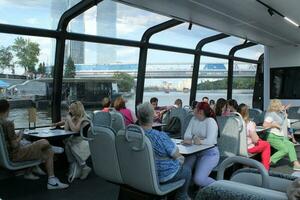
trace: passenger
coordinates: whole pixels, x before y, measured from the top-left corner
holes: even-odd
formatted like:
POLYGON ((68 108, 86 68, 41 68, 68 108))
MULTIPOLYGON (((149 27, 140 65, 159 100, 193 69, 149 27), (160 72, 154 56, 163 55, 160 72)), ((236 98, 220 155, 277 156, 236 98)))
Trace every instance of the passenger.
POLYGON ((49 189, 63 189, 68 187, 68 185, 60 182, 58 178, 55 177, 54 172, 53 159, 54 153, 52 148, 48 141, 44 139, 38 140, 30 144, 25 145, 21 146, 20 142, 22 139, 22 134, 16 134, 15 131, 14 123, 8 120, 9 110, 9 104, 7 100, 1 99, 0 102, 0 123, 2 127, 10 159, 15 162, 27 161, 34 160, 41 160, 45 162, 45 165, 48 176, 48 180, 47 187, 49 189))
POLYGON ((153 108, 150 103, 144 103, 137 106, 137 116, 139 120, 140 125, 144 130, 146 135, 150 140, 154 151, 154 155, 156 167, 158 178, 160 183, 168 183, 175 182, 179 180, 184 179, 185 181, 184 185, 179 189, 177 190, 175 199, 185 200, 190 199, 188 195, 188 190, 190 182, 191 176, 191 169, 188 167, 183 165, 184 157, 180 154, 178 149, 175 143, 169 138, 165 132, 159 131, 152 128, 154 113, 153 108))
MULTIPOLYGON (((90 153, 88 141, 83 140, 80 136, 75 136, 73 135, 63 141, 65 142, 65 150, 69 164, 68 181, 71 182, 76 178, 80 178, 81 180, 86 179, 90 172, 91 172, 91 168, 87 166, 86 161, 90 155, 90 153)), ((82 121, 87 120, 88 118, 83 105, 80 101, 74 101, 69 107, 69 113, 67 116, 65 121, 62 121, 55 124, 56 126, 60 126, 64 125, 64 129, 68 131, 79 132, 82 125, 82 121)), ((87 124, 88 122, 84 123, 87 124)))
POLYGON ((120 96, 116 98, 114 102, 114 108, 123 115, 124 121, 126 126, 128 126, 130 124, 135 124, 137 120, 135 115, 130 109, 126 108, 125 103, 125 99, 124 101, 123 97, 120 96))
POLYGON ((212 110, 215 111, 215 101, 211 99, 209 102, 209 104, 212 110))
POLYGON ((215 112, 216 116, 226 116, 230 113, 227 110, 227 101, 223 98, 219 98, 216 103, 215 108, 215 112))
POLYGON ((265 167, 268 171, 270 167, 270 144, 266 141, 261 140, 258 136, 256 132, 256 126, 255 122, 249 120, 249 111, 248 106, 244 104, 240 104, 238 108, 238 112, 240 113, 244 120, 246 124, 247 136, 247 138, 248 152, 253 154, 257 153, 261 153, 261 157, 262 163, 265 167))
POLYGON ((270 104, 264 120, 263 127, 266 128, 270 129, 267 139, 271 146, 277 150, 277 152, 272 155, 271 158, 271 164, 275 164, 285 156, 287 155, 289 156, 289 160, 293 163, 293 169, 296 170, 300 170, 300 164, 297 159, 297 155, 295 149, 294 144, 288 140, 287 133, 287 119, 286 121, 287 116, 283 106, 280 100, 276 99, 271 99, 270 104))
POLYGON ((102 111, 105 112, 109 112, 109 109, 111 105, 111 101, 109 97, 104 97, 102 100, 102 107, 103 105, 102 111))
MULTIPOLYGON (((208 103, 204 102, 199 102, 193 118, 191 120, 184 135, 184 139, 183 143, 188 144, 194 144, 198 145, 203 144, 213 145, 217 145, 218 130, 218 126, 215 119, 215 115, 208 103)), ((217 146, 212 148, 186 157, 186 161, 185 164, 193 169, 194 166, 195 170, 194 177, 194 182, 199 186, 204 187, 214 182, 215 180, 209 177, 210 174, 213 168, 217 166, 220 158, 219 151, 217 146)))
POLYGON ((210 103, 209 102, 209 98, 205 96, 205 97, 202 98, 202 102, 210 103))
POLYGON ((153 120, 154 122, 161 123, 162 121, 163 114, 167 112, 168 110, 169 109, 165 106, 163 107, 159 107, 158 104, 158 99, 156 97, 152 97, 150 100, 150 102, 153 107, 155 112, 153 120))
POLYGON ((177 108, 182 108, 182 104, 183 104, 181 99, 176 99, 174 103, 174 107, 177 108))
POLYGON ((238 108, 238 104, 236 100, 235 99, 231 99, 227 101, 227 108, 229 111, 230 112, 237 112, 238 108))

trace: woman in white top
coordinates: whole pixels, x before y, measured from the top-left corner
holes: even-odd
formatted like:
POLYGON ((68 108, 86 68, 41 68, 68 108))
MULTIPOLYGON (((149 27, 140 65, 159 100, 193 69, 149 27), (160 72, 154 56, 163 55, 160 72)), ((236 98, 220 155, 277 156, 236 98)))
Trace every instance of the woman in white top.
POLYGON ((265 129, 266 128, 270 129, 270 132, 267 139, 271 146, 277 150, 277 152, 272 155, 271 158, 271 164, 275 164, 285 156, 288 155, 288 156, 290 160, 293 164, 293 169, 296 170, 300 170, 300 164, 297 159, 297 156, 294 145, 292 142, 290 142, 287 136, 287 116, 285 111, 285 107, 282 104, 280 100, 276 99, 271 99, 269 107, 267 113, 266 113, 263 125, 265 129))
MULTIPOLYGON (((218 126, 215 119, 215 115, 213 111, 210 107, 208 103, 204 102, 200 102, 197 104, 197 108, 194 113, 194 117, 191 120, 184 135, 184 139, 183 144, 194 144, 198 145, 202 144, 215 145, 217 144, 218 130, 218 126)), ((192 168, 195 167, 195 171, 193 179, 196 184, 200 186, 204 187, 214 182, 215 180, 209 177, 210 174, 214 167, 218 165, 219 159, 219 151, 217 146, 212 148, 186 157, 186 161, 185 164, 192 168)))
POLYGON ((269 170, 270 166, 270 144, 266 141, 261 140, 258 136, 256 132, 256 126, 255 122, 249 120, 249 110, 247 105, 245 104, 240 104, 238 107, 238 112, 240 113, 244 120, 246 124, 247 134, 247 138, 248 152, 253 154, 257 153, 261 153, 261 160, 266 169, 269 170))

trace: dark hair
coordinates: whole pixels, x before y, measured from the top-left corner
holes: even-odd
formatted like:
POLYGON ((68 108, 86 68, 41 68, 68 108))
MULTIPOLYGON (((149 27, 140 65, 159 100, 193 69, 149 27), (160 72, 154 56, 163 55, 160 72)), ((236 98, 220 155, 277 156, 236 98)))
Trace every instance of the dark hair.
POLYGON ((197 111, 202 110, 204 111, 205 118, 206 116, 207 118, 210 117, 215 119, 216 121, 216 116, 214 112, 211 108, 209 104, 206 102, 199 102, 197 105, 197 111))
POLYGON ((206 96, 202 98, 202 100, 203 102, 205 98, 206 99, 208 100, 210 99, 206 96))
POLYGON ((158 102, 158 99, 156 97, 152 97, 150 100, 150 103, 158 102))
POLYGON ((235 110, 238 110, 238 106, 239 108, 237 101, 235 99, 231 99, 227 101, 228 105, 232 106, 235 110))
POLYGON ((122 96, 120 96, 116 98, 114 102, 114 107, 116 110, 120 110, 121 109, 126 108, 125 105, 125 101, 122 96))
POLYGON ((195 109, 198 103, 198 101, 194 100, 193 102, 192 100, 192 105, 191 106, 193 110, 195 109))
POLYGON ((10 107, 9 102, 8 101, 4 99, 0 99, 0 113, 4 113, 8 111, 10 107))
POLYGON ((180 99, 176 99, 174 104, 177 105, 179 105, 179 103, 182 107, 182 100, 180 99))
POLYGON ((209 102, 210 106, 212 104, 215 104, 215 102, 212 98, 209 102))
POLYGON ((216 116, 222 116, 222 109, 227 103, 227 101, 223 98, 219 98, 216 103, 215 108, 215 112, 216 116))
POLYGON ((111 101, 109 97, 104 97, 102 100, 102 104, 103 108, 109 108, 111 104, 111 101))
POLYGON ((237 110, 241 115, 246 122, 249 122, 250 121, 249 116, 249 110, 247 105, 243 103, 239 105, 237 110))

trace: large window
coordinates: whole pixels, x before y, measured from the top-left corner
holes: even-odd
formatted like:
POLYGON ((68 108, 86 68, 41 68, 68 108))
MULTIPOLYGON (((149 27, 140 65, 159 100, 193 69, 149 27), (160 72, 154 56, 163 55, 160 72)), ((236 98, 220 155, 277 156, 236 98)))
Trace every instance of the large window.
POLYGON ((146 74, 144 90, 144 102, 149 102, 150 98, 155 97, 159 98, 159 105, 164 106, 173 105, 176 99, 180 98, 183 102, 183 105, 189 105, 190 88, 191 84, 192 68, 193 55, 183 54, 171 52, 154 50, 149 50, 147 59, 146 74))
POLYGON ((34 107, 37 109, 36 126, 42 126, 51 124, 51 99, 47 99, 47 93, 48 89, 46 86, 46 82, 52 82, 51 71, 48 70, 53 64, 54 59, 51 50, 54 45, 55 48, 55 40, 47 38, 15 35, 9 34, 0 34, 1 39, 0 46, 0 97, 7 99, 10 103, 11 108, 10 115, 10 119, 14 120, 16 128, 28 128, 28 109, 34 107))
POLYGON ((169 18, 153 13, 109 0, 104 0, 98 4, 72 20, 68 27, 71 32, 83 33, 108 37, 126 39, 135 40, 140 41, 144 32, 149 28, 153 26, 168 20, 169 18))
POLYGON ((228 60, 201 56, 200 65, 199 75, 197 88, 196 99, 197 101, 201 101, 203 97, 208 97, 208 98, 216 101, 219 98, 227 98, 227 73, 228 60))
POLYGON ((230 50, 235 46, 238 45, 242 44, 244 41, 244 39, 239 38, 231 36, 231 37, 226 38, 207 44, 203 47, 203 50, 206 51, 222 54, 228 55, 230 50))
POLYGON ((86 42, 70 41, 68 39, 66 49, 63 84, 62 91, 62 115, 64 116, 67 106, 71 101, 76 100, 82 101, 89 114, 93 110, 98 110, 102 108, 101 102, 104 97, 110 97, 112 100, 121 94, 127 101, 126 106, 134 111, 135 97, 135 87, 139 49, 138 48, 112 45, 100 44, 86 42))
POLYGON ((243 49, 242 49, 236 52, 235 56, 237 57, 241 57, 251 59, 258 60, 260 56, 264 53, 264 46, 262 45, 256 45, 251 47, 243 49))
POLYGON ((0 23, 16 25, 32 27, 41 28, 52 29, 56 29, 60 18, 63 13, 68 9, 73 6, 81 0, 27 0, 23 1, 17 0, 0 0, 0 23))

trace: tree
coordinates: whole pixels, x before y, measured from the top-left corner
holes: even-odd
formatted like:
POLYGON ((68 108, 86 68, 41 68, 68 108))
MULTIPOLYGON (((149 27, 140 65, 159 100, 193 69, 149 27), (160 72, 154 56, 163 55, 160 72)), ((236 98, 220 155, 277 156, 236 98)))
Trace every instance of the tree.
POLYGON ((116 72, 115 74, 114 72, 113 79, 114 77, 117 81, 117 84, 120 91, 123 92, 128 92, 133 88, 134 82, 134 78, 130 75, 124 72, 116 72))
POLYGON ((35 67, 38 62, 38 57, 40 53, 40 48, 38 43, 33 42, 28 39, 25 39, 21 37, 17 37, 19 38, 16 38, 13 45, 12 46, 12 50, 15 52, 16 56, 18 59, 17 63, 23 67, 24 67, 26 74, 27 72, 31 73, 34 73, 35 71, 35 67))
POLYGON ((2 47, 1 45, 0 50, 0 68, 3 70, 7 68, 12 69, 13 72, 14 70, 14 63, 12 62, 13 58, 13 53, 12 55, 11 48, 9 47, 2 47))
POLYGON ((69 56, 69 57, 66 64, 64 73, 64 77, 69 78, 74 78, 76 74, 76 70, 74 62, 71 56, 69 56))
POLYGON ((40 63, 37 71, 39 73, 37 74, 45 75, 46 71, 45 63, 43 62, 44 63, 40 63))

